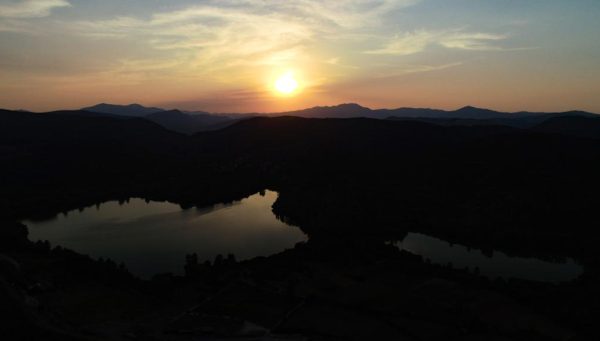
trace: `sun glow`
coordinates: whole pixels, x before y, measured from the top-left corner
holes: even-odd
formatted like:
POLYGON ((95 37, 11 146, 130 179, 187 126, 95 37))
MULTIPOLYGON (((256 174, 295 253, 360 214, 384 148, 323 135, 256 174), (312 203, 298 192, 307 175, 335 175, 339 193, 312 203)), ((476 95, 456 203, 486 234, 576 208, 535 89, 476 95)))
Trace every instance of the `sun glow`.
POLYGON ((285 95, 291 95, 295 93, 298 88, 298 83, 294 77, 293 72, 287 72, 275 80, 274 86, 275 90, 279 93, 285 95))

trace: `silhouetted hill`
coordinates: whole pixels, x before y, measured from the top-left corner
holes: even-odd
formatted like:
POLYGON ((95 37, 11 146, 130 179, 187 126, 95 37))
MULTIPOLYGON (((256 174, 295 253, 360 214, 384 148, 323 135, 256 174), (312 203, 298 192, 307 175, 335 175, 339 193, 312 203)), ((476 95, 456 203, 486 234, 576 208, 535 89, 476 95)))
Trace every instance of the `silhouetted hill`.
POLYGON ((487 109, 478 108, 471 106, 466 106, 453 112, 458 118, 473 119, 488 119, 497 118, 499 115, 499 113, 495 111, 487 109))
POLYGON ((98 104, 98 105, 82 109, 82 111, 87 112, 89 116, 104 116, 116 118, 123 117, 132 117, 145 118, 162 126, 172 131, 187 134, 208 130, 219 129, 247 116, 246 114, 219 115, 201 111, 185 112, 178 110, 166 110, 159 108, 149 107, 145 107, 138 104, 124 105, 98 104))
POLYGON ((473 240, 503 241, 505 245, 519 245, 531 248, 532 240, 525 242, 525 234, 542 238, 539 234, 544 233, 544 243, 535 247, 557 250, 567 244, 575 252, 579 252, 576 233, 567 241, 562 228, 567 225, 583 234, 587 229, 587 220, 594 219, 594 193, 600 186, 593 173, 600 170, 600 146, 597 141, 504 126, 447 126, 415 121, 392 121, 361 118, 343 119, 314 119, 294 117, 251 118, 221 130, 194 135, 203 154, 219 155, 233 163, 235 170, 259 167, 261 176, 270 179, 281 193, 274 210, 312 235, 364 233, 364 226, 419 226, 438 226, 433 231, 461 231, 461 236, 473 240))
POLYGON ((171 130, 187 134, 224 128, 238 121, 253 117, 264 116, 272 117, 281 116, 294 116, 308 118, 357 118, 361 117, 379 119, 421 121, 434 124, 450 126, 461 126, 503 125, 520 128, 529 128, 537 125, 550 118, 568 116, 576 116, 595 117, 596 115, 588 112, 576 111, 553 113, 523 112, 508 113, 468 106, 455 110, 449 111, 437 109, 421 108, 371 109, 354 103, 347 103, 334 106, 321 106, 300 110, 267 114, 247 113, 214 114, 202 111, 191 112, 175 110, 166 111, 159 108, 148 108, 135 104, 126 106, 106 104, 100 104, 83 110, 99 114, 125 116, 144 117, 171 130))
POLYGON ((446 126, 483 126, 496 125, 507 126, 515 128, 530 128, 546 120, 552 116, 539 115, 541 116, 514 117, 487 119, 465 118, 436 118, 414 117, 389 117, 388 120, 399 121, 417 121, 446 126))
POLYGON ((387 120, 396 121, 414 121, 446 126, 477 126, 498 125, 502 125, 514 127, 520 127, 512 124, 514 119, 473 119, 451 118, 436 118, 414 117, 396 117, 392 116, 387 118, 387 120))
POLYGON ((453 111, 447 111, 436 109, 414 108, 382 109, 372 109, 352 103, 349 104, 343 104, 335 106, 315 107, 303 110, 280 113, 281 115, 296 116, 312 118, 354 118, 358 117, 375 118, 379 119, 392 117, 413 118, 475 119, 483 119, 504 118, 507 114, 486 109, 482 109, 469 106, 453 111))
POLYGON ((91 112, 108 114, 124 116, 143 117, 156 112, 164 111, 164 109, 157 108, 151 107, 145 107, 141 105, 137 104, 123 105, 118 105, 102 103, 93 106, 81 109, 81 110, 91 112))
POLYGON ((499 325, 498 334, 510 340, 549 340, 556 329, 539 332, 541 318, 521 318, 535 313, 595 336, 599 334, 594 322, 598 320, 598 274, 600 254, 597 208, 600 204, 600 140, 562 135, 563 131, 594 136, 597 120, 575 117, 553 119, 531 130, 492 125, 444 125, 405 119, 399 121, 364 118, 331 119, 290 117, 260 117, 243 120, 223 129, 188 136, 171 132, 146 119, 97 116, 81 111, 40 114, 0 111, 0 233, 2 244, 16 249, 11 254, 22 266, 24 276, 3 278, 2 293, 23 290, 5 297, 8 315, 26 305, 58 326, 75 326, 90 335, 87 328, 100 324, 101 332, 110 329, 102 316, 111 316, 109 326, 132 325, 125 330, 146 339, 148 329, 161 336, 204 337, 207 329, 189 335, 203 320, 223 313, 228 325, 232 315, 250 322, 255 314, 272 325, 300 315, 298 324, 276 330, 296 333, 318 327, 317 338, 344 329, 336 327, 381 318, 381 328, 396 322, 402 331, 417 320, 419 326, 405 335, 385 339, 415 338, 413 330, 424 330, 416 339, 428 339, 434 327, 437 336, 430 339, 448 339, 448 327, 456 328, 449 339, 460 339, 470 332, 474 339, 488 339, 499 325), (269 187, 280 194, 272 209, 279 219, 295 224, 310 236, 308 241, 280 254, 237 263, 186 264, 186 278, 162 275, 135 288, 115 267, 108 262, 78 261, 76 255, 40 242, 27 249, 27 230, 20 224, 2 224, 3 219, 18 221, 24 217, 47 217, 100 202, 138 197, 200 207, 239 199, 269 187), (478 276, 479 270, 456 270, 451 263, 444 266, 428 264, 421 257, 392 249, 388 242, 400 240, 409 232, 422 233, 481 249, 555 258, 574 257, 586 268, 583 277, 565 284, 548 284, 514 280, 487 280, 478 276), (197 305, 186 321, 190 306, 208 297, 216 298, 208 304, 197 305), (331 312, 333 323, 322 323, 322 311, 331 312), (129 311, 131 302, 139 300, 149 303, 129 311), (156 321, 170 321, 156 330, 156 321), (34 297, 38 303, 32 306, 27 297, 34 297), (380 307, 391 299, 394 304, 380 307))
MULTIPOLYGON (((238 122, 214 134, 233 134, 250 133, 258 135, 271 134, 283 137, 293 135, 302 136, 304 140, 314 136, 351 136, 351 134, 365 134, 377 132, 397 134, 398 138, 421 138, 422 134, 413 132, 412 130, 426 130, 436 134, 442 131, 464 132, 469 131, 486 134, 493 133, 515 131, 511 128, 502 126, 486 126, 475 129, 468 127, 445 128, 431 123, 419 121, 388 121, 362 117, 341 119, 333 118, 318 119, 294 116, 278 116, 274 117, 257 117, 238 122)), ((364 136, 357 135, 356 137, 364 138, 364 136)))
POLYGON ((451 126, 460 125, 472 126, 483 125, 503 125, 520 128, 530 128, 552 118, 570 116, 597 117, 597 115, 592 113, 577 111, 554 113, 544 113, 526 112, 508 113, 500 112, 484 109, 480 109, 468 106, 455 111, 449 111, 426 109, 410 109, 382 110, 391 115, 386 118, 392 120, 418 120, 435 124, 447 125, 451 126))
POLYGON ((344 118, 367 117, 373 117, 373 110, 353 103, 349 103, 347 104, 342 104, 335 106, 319 106, 301 110, 278 113, 271 116, 294 116, 310 118, 344 118))
POLYGON ((548 133, 553 133, 579 137, 586 138, 592 138, 596 139, 600 138, 600 118, 595 117, 577 116, 566 116, 564 117, 559 117, 551 118, 532 128, 533 131, 548 133))
MULTIPOLYGON (((16 215, 28 210, 35 214, 43 214, 62 206, 78 205, 82 203, 92 204, 98 200, 120 198, 122 193, 130 193, 132 189, 147 193, 175 193, 180 198, 185 198, 195 176, 214 179, 223 176, 207 165, 206 156, 198 154, 197 144, 185 135, 170 131, 155 123, 143 118, 114 117, 102 115, 96 116, 84 111, 63 111, 48 113, 28 113, 0 110, 0 187, 5 195, 0 197, 0 217, 16 215), (187 179, 187 184, 177 179, 187 179)), ((245 185, 232 182, 236 195, 240 190, 245 192, 245 185)), ((211 189, 204 189, 204 193, 212 193, 211 189)), ((229 194, 217 196, 228 198, 229 194)))
POLYGON ((235 122, 235 120, 223 115, 219 115, 197 112, 193 114, 184 113, 178 110, 156 112, 144 117, 170 130, 186 134, 190 134, 202 131, 222 128, 235 122))
POLYGON ((378 110, 381 115, 385 115, 385 118, 447 118, 449 112, 442 110, 438 109, 420 108, 399 108, 397 109, 382 109, 378 110))
POLYGON ((594 117, 595 114, 579 111, 554 113, 518 112, 514 113, 502 112, 470 106, 466 106, 457 110, 449 111, 437 109, 419 108, 377 109, 372 109, 351 103, 334 106, 315 107, 302 110, 278 113, 269 116, 296 116, 310 118, 356 118, 360 117, 392 120, 401 119, 422 120, 430 123, 446 125, 505 125, 524 128, 533 126, 540 123, 549 118, 564 116, 583 116, 594 117))
POLYGON ((96 182, 108 187, 123 181, 132 181, 136 177, 142 178, 145 173, 154 171, 158 165, 163 165, 180 156, 184 136, 170 131, 148 120, 137 118, 118 118, 89 116, 87 112, 68 111, 39 114, 5 111, 0 111, 0 166, 4 171, 0 186, 7 191, 28 188, 42 188, 59 184, 66 191, 77 184, 96 182))
MULTIPOLYGON (((395 206, 402 202, 403 218, 436 226, 448 224, 476 230, 511 223, 515 228, 528 224, 543 225, 547 220, 542 213, 551 208, 554 219, 585 219, 591 202, 572 200, 579 193, 583 200, 596 185, 588 176, 598 169, 598 141, 533 130, 518 129, 496 125, 472 126, 448 126, 416 121, 399 121, 362 118, 336 119, 318 119, 294 117, 253 118, 238 122, 224 129, 199 133, 191 137, 170 132, 151 122, 140 119, 120 119, 86 116, 80 112, 37 114, 3 112, 0 133, 0 158, 6 172, 13 175, 4 177, 18 194, 18 181, 35 179, 31 184, 44 180, 44 187, 56 183, 97 183, 110 173, 106 180, 119 185, 119 191, 147 186, 146 180, 164 197, 164 192, 177 197, 193 197, 199 195, 190 185, 201 186, 203 193, 235 190, 241 186, 261 187, 256 183, 277 184, 282 191, 304 186, 318 192, 322 188, 352 188, 340 198, 329 198, 342 201, 331 208, 331 220, 324 225, 328 229, 360 223, 359 217, 348 220, 341 215, 358 202, 367 211, 401 212, 395 206), (372 202, 365 202, 361 195, 366 193, 372 202), (534 204, 549 199, 545 205, 534 204), (438 212, 430 216, 422 212, 438 212), (509 216, 502 214, 507 211, 514 212, 509 216), (584 179, 587 187, 581 187, 584 179)), ((387 214, 372 212, 377 219, 393 219, 387 214)), ((367 215, 361 219, 373 219, 367 215)))
POLYGON ((530 120, 544 120, 552 117, 561 116, 595 116, 595 114, 585 112, 577 111, 555 113, 535 112, 517 112, 513 113, 496 111, 487 109, 478 108, 470 106, 466 106, 457 110, 451 111, 432 109, 418 109, 410 108, 390 109, 392 110, 385 109, 379 110, 388 114, 387 118, 395 117, 396 118, 427 118, 444 119, 483 120, 496 120, 496 122, 501 122, 510 123, 512 119, 520 119, 525 121, 530 120))
POLYGON ((254 157, 260 155, 275 159, 285 158, 301 164, 305 159, 309 162, 337 162, 341 164, 342 158, 357 159, 381 157, 387 160, 387 156, 402 152, 408 155, 415 155, 427 150, 450 148, 454 143, 464 143, 465 140, 474 138, 515 132, 513 128, 503 126, 465 127, 448 127, 417 121, 398 122, 366 118, 326 119, 305 118, 292 116, 282 116, 280 117, 257 117, 238 122, 222 130, 202 133, 195 135, 206 148, 212 148, 217 153, 249 153, 254 157))
POLYGON ((170 132, 159 125, 144 119, 136 118, 130 118, 126 119, 91 115, 84 111, 59 111, 47 113, 29 113, 0 110, 0 139, 5 143, 30 143, 48 141, 80 141, 89 141, 96 144, 111 141, 115 142, 148 143, 155 143, 174 138, 178 135, 170 132))

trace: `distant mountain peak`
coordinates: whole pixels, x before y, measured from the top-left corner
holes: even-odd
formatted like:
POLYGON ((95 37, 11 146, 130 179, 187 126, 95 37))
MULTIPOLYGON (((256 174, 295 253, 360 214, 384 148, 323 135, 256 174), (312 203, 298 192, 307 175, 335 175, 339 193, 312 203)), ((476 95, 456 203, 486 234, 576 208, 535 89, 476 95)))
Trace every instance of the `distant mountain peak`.
POLYGON ((318 106, 307 109, 300 110, 280 113, 281 115, 294 116, 308 117, 331 118, 346 118, 368 116, 372 111, 372 110, 355 103, 345 103, 333 106, 318 106))
POLYGON ((477 110, 490 111, 489 109, 485 109, 476 107, 474 106, 468 105, 456 110, 459 111, 473 111, 477 110))
POLYGON ((366 109, 370 110, 370 108, 362 106, 362 105, 355 103, 343 103, 336 106, 335 107, 341 108, 358 109, 366 109))
POLYGON ((139 104, 135 103, 124 105, 113 104, 105 103, 101 103, 90 107, 83 108, 82 110, 90 112, 117 115, 124 116, 139 117, 143 117, 150 114, 158 112, 164 111, 164 109, 151 107, 145 107, 139 104))
POLYGON ((353 103, 341 103, 343 104, 339 104, 330 106, 315 106, 308 109, 299 110, 297 111, 316 110, 370 110, 372 109, 359 105, 361 104, 353 103))

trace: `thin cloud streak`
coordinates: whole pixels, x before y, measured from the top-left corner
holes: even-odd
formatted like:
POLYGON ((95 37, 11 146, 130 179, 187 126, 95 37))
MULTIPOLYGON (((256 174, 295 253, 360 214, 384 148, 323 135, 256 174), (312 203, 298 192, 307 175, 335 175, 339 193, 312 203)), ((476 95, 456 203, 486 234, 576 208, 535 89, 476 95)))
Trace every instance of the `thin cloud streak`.
POLYGON ((497 51, 505 49, 492 43, 508 39, 507 35, 476 32, 466 32, 460 28, 454 30, 445 30, 439 31, 419 30, 402 34, 388 41, 382 48, 364 52, 368 54, 397 55, 402 56, 414 54, 422 52, 432 45, 438 45, 450 49, 454 49, 478 51, 497 51))
POLYGON ((0 18, 38 18, 50 16, 52 10, 56 8, 66 7, 70 7, 71 5, 67 0, 34 0, 12 1, 6 1, 4 0, 0 2, 0 18))

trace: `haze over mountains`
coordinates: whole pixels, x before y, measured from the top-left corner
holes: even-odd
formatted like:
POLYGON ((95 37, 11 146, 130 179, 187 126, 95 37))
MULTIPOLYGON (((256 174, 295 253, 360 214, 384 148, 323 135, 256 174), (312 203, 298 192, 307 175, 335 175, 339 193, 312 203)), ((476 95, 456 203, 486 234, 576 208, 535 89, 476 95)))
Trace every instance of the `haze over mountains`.
POLYGON ((294 116, 308 118, 356 118, 360 117, 378 119, 403 120, 415 120, 444 125, 504 125, 522 128, 529 128, 539 124, 551 118, 568 116, 587 117, 596 117, 596 114, 580 111, 558 112, 554 113, 522 112, 508 113, 468 106, 455 110, 449 111, 437 109, 421 108, 371 109, 354 103, 342 104, 334 106, 319 106, 301 110, 266 114, 262 113, 217 114, 200 111, 194 112, 147 107, 138 104, 124 105, 103 104, 81 109, 84 111, 98 114, 128 117, 142 117, 161 125, 167 129, 187 134, 223 128, 240 120, 260 116, 294 116))
MULTIPOLYGON (((72 125, 83 124, 84 130, 95 131, 94 125, 115 127, 115 133, 131 136, 138 135, 134 127, 145 127, 154 126, 160 130, 161 126, 168 131, 189 135, 221 129, 242 123, 254 118, 292 117, 319 120, 323 119, 344 120, 362 118, 377 121, 415 122, 448 127, 496 127, 526 130, 533 132, 559 134, 587 138, 600 138, 600 115, 581 111, 574 111, 551 113, 523 112, 507 113, 468 106, 452 111, 422 108, 372 109, 351 103, 334 106, 321 106, 295 111, 265 114, 261 113, 229 114, 201 112, 189 112, 142 106, 138 104, 118 105, 104 103, 78 110, 67 110, 36 114, 24 111, 0 110, 3 121, 9 120, 13 123, 23 121, 23 126, 18 130, 28 132, 26 136, 35 135, 42 137, 51 132, 49 128, 59 128, 61 124, 72 125), (26 121, 37 116, 41 116, 35 123, 43 123, 42 127, 35 125, 27 127, 26 121), (118 122, 134 120, 140 123, 118 122), (85 118, 94 118, 94 120, 85 120, 85 118)), ((294 125, 305 125, 307 121, 293 119, 294 125)), ((357 124, 372 124, 367 121, 353 121, 357 124)), ((9 136, 14 132, 6 131, 9 136)), ((255 125, 258 129, 262 125, 255 125)), ((332 127, 340 125, 335 123, 332 127)))

